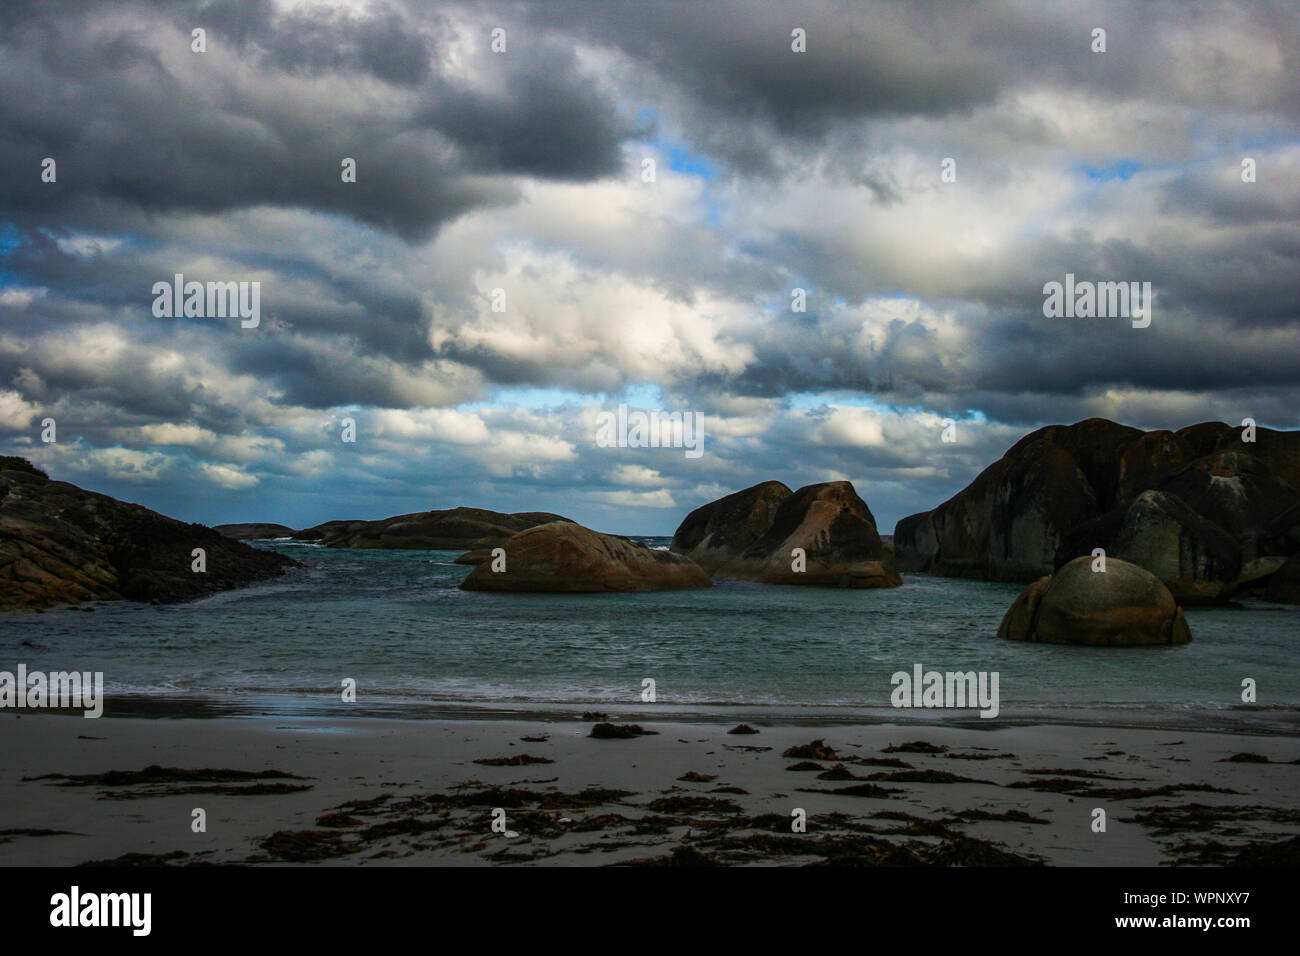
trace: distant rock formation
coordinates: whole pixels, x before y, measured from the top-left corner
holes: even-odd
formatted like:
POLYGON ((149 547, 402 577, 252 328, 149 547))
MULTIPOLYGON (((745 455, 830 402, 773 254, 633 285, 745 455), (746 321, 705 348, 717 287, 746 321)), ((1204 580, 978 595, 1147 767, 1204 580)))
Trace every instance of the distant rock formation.
POLYGON ((1081 557, 1068 562, 1053 575, 1038 579, 1021 593, 1004 616, 997 636, 1014 640, 1099 646, 1123 646, 1188 643, 1192 637, 1181 610, 1168 588, 1151 572, 1122 560, 1107 558, 1104 571, 1093 571, 1093 558, 1081 557))
POLYGON ((695 562, 683 556, 653 549, 621 537, 599 533, 571 522, 558 521, 530 528, 514 535, 500 545, 504 552, 504 570, 494 570, 491 559, 478 564, 460 586, 466 590, 553 592, 618 592, 702 588, 711 586, 710 578, 695 562))
POLYGON ((290 535, 294 540, 318 543, 324 538, 342 530, 347 527, 357 527, 369 522, 358 519, 330 520, 319 525, 295 531, 290 535))
POLYGON ((538 512, 506 514, 475 508, 457 508, 402 515, 374 521, 350 520, 334 521, 293 533, 296 540, 315 541, 326 547, 338 548, 431 550, 470 550, 496 547, 518 532, 546 523, 571 521, 563 516, 538 512))
POLYGON ((933 510, 901 519, 893 539, 899 569, 996 580, 1030 581, 1100 547, 1108 556, 1136 563, 1156 574, 1182 604, 1221 602, 1242 587, 1266 589, 1268 575, 1300 549, 1300 433, 1255 428, 1253 442, 1242 441, 1242 428, 1208 422, 1179 430, 1145 432, 1102 419, 1091 419, 1069 426, 1052 425, 1029 433, 953 498, 933 510))
POLYGON ((902 583, 877 530, 874 515, 847 480, 808 485, 793 493, 781 482, 770 481, 720 499, 693 511, 676 531, 671 548, 695 559, 714 576, 778 584, 864 588, 895 587, 902 583))
POLYGON ((129 600, 168 603, 188 600, 278 576, 298 563, 283 555, 250 547, 201 524, 186 524, 144 508, 54 480, 22 458, 0 457, 0 608, 42 609, 60 604, 96 600, 129 600), (192 571, 192 551, 198 547, 205 551, 206 572, 192 571))
POLYGON ((253 540, 270 539, 290 537, 295 533, 293 529, 283 525, 271 523, 236 523, 215 525, 213 529, 224 535, 239 540, 253 540))

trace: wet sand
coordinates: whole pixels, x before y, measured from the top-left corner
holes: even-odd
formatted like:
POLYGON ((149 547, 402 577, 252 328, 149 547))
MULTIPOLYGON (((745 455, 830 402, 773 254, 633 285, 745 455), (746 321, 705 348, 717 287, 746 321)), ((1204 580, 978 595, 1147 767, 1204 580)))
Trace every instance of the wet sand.
POLYGON ((0 865, 69 865, 87 863, 394 865, 1003 865, 1120 866, 1296 862, 1300 827, 1300 746, 1294 737, 1051 725, 998 727, 752 724, 758 734, 731 734, 733 723, 656 722, 610 715, 615 727, 634 722, 652 734, 609 739, 590 736, 597 719, 384 720, 372 719, 85 719, 13 713, 0 716, 0 865), (206 832, 192 832, 195 808, 206 811, 206 832), (793 831, 797 809, 806 814, 806 832, 793 831), (1095 831, 1096 809, 1105 810, 1105 832, 1095 831))

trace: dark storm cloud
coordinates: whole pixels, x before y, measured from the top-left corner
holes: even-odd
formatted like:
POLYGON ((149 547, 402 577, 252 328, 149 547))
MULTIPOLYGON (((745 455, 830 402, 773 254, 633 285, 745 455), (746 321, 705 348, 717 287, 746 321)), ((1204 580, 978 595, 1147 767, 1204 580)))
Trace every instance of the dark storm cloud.
POLYGON ((227 363, 231 371, 248 374, 274 385, 279 394, 279 400, 287 404, 320 409, 354 404, 381 407, 402 407, 421 403, 403 392, 401 384, 383 368, 349 360, 362 351, 346 339, 316 339, 310 347, 303 340, 277 337, 268 340, 239 342, 228 349, 227 363))
POLYGON ((476 90, 448 87, 416 118, 449 137, 465 150, 466 160, 473 168, 564 179, 586 179, 614 173, 621 163, 617 145, 634 131, 630 124, 611 110, 591 81, 578 75, 572 54, 556 49, 544 49, 526 59, 504 61, 508 85, 504 94, 490 95, 476 90))
POLYGON ((71 3, 23 8, 0 37, 0 81, 7 92, 0 104, 0 167, 13 171, 0 186, 0 207, 20 223, 82 222, 87 207, 101 221, 122 210, 212 212, 268 204, 343 214, 414 240, 426 238, 441 224, 479 206, 512 200, 513 187, 483 178, 499 173, 583 180, 615 170, 619 144, 633 129, 579 70, 573 56, 551 46, 502 60, 499 89, 490 95, 430 70, 431 52, 446 42, 438 17, 402 15, 396 7, 379 7, 364 16, 325 11, 274 16, 266 4, 125 5, 106 8, 71 3), (357 84, 367 77, 397 87, 379 110, 356 103, 357 84), (57 190, 38 181, 39 163, 48 155, 60 164, 57 190), (303 75, 318 81, 313 106, 294 101, 303 75), (190 29, 207 29, 209 54, 190 54, 190 29), (340 163, 349 156, 358 163, 357 183, 342 184, 340 163))
POLYGON ((959 7, 931 17, 911 4, 867 7, 854 3, 789 5, 732 1, 704 4, 657 3, 613 4, 591 1, 521 6, 521 14, 557 28, 576 31, 617 47, 687 88, 697 98, 734 115, 769 119, 786 131, 819 133, 827 121, 862 116, 919 113, 940 115, 990 101, 998 89, 997 64, 989 53, 938 43, 967 17, 959 7), (792 53, 793 29, 806 30, 808 56, 792 53))
POLYGON ((681 95, 676 117, 703 148, 744 172, 771 174, 781 165, 778 145, 801 153, 823 148, 835 133, 856 122, 905 117, 965 116, 1011 93, 1049 89, 1091 93, 1117 101, 1148 99, 1168 105, 1252 110, 1293 118, 1300 116, 1300 73, 1294 44, 1278 43, 1285 67, 1266 84, 1244 74, 1259 40, 1277 41, 1300 32, 1300 13, 1293 4, 1260 2, 1205 9, 1177 3, 1103 3, 1083 7, 1035 2, 934 3, 899 0, 871 3, 842 0, 788 4, 728 0, 686 4, 663 0, 623 4, 591 0, 559 0, 550 4, 518 3, 508 6, 518 18, 622 51, 642 72, 681 95), (1220 40, 1226 25, 1248 37, 1240 49, 1220 40), (791 52, 792 29, 806 30, 807 54, 791 52), (1106 29, 1106 53, 1091 51, 1093 28, 1106 29))
MULTIPOLYGON (((274 25, 267 24, 266 43, 262 56, 263 66, 280 68, 291 73, 304 72, 311 76, 327 72, 342 73, 362 70, 390 84, 414 86, 424 81, 430 73, 430 50, 424 38, 411 32, 406 21, 392 9, 379 9, 366 18, 354 18, 341 12, 289 13, 274 25)), ((251 47, 259 41, 245 33, 244 42, 251 47)))

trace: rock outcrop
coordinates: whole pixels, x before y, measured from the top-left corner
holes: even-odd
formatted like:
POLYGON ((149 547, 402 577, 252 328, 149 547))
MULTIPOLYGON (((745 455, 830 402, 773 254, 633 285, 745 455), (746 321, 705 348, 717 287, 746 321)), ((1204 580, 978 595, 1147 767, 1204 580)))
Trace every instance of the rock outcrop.
POLYGON ((129 600, 168 603, 188 600, 278 576, 297 562, 271 551, 255 549, 203 525, 180 522, 145 508, 51 479, 22 458, 0 457, 0 608, 41 609, 55 605, 93 600, 129 600), (206 572, 192 571, 192 551, 198 547, 205 551, 206 572))
POLYGON ((792 493, 780 482, 766 482, 692 511, 674 536, 673 549, 694 557, 701 556, 713 576, 777 584, 862 588, 893 587, 902 584, 876 528, 873 514, 848 481, 837 481, 807 486, 792 493))
POLYGON ((728 563, 739 558, 769 530, 780 506, 794 493, 780 481, 767 481, 709 503, 694 510, 681 523, 673 537, 671 550, 689 557, 711 574, 728 563))
POLYGON ((433 550, 470 550, 496 547, 518 532, 547 523, 571 521, 563 516, 538 512, 508 514, 473 508, 457 508, 409 514, 373 521, 352 520, 334 521, 294 533, 295 539, 313 541, 330 548, 433 550))
POLYGON ((708 575, 689 558, 666 551, 658 551, 624 538, 599 533, 569 521, 557 521, 529 528, 514 535, 499 545, 504 551, 504 569, 494 571, 492 559, 478 564, 460 586, 464 590, 549 592, 621 592, 703 588, 712 585, 708 575))
POLYGON ((933 510, 900 520, 893 539, 899 569, 995 580, 1030 581, 1100 547, 1109 556, 1141 565, 1156 574, 1182 604, 1223 601, 1245 585, 1261 590, 1268 584, 1260 569, 1275 568, 1300 549, 1300 433, 1254 428, 1253 441, 1243 441, 1243 430, 1220 423, 1204 423, 1179 430, 1145 432, 1102 419, 1091 419, 1069 426, 1049 426, 1027 435, 956 496, 933 510))
POLYGON ((1094 571, 1092 558, 1081 557, 1068 562, 1053 575, 1036 580, 1019 595, 1002 620, 997 635, 1002 638, 1049 643, 1100 646, 1124 646, 1188 643, 1192 637, 1181 610, 1170 591, 1154 574, 1132 563, 1107 558, 1104 571, 1094 571))
POLYGON ((294 540, 320 543, 324 538, 338 534, 342 534, 347 527, 359 527, 369 522, 359 519, 341 519, 328 521, 321 524, 293 532, 291 536, 294 540))
POLYGON ((1023 438, 960 493, 932 511, 903 518, 894 531, 895 556, 900 570, 926 571, 944 575, 1014 581, 1029 580, 1051 572, 1062 537, 1072 529, 1106 511, 1105 489, 1117 486, 1119 458, 1124 448, 1143 433, 1111 422, 1092 420, 1068 427, 1050 425, 1023 438))

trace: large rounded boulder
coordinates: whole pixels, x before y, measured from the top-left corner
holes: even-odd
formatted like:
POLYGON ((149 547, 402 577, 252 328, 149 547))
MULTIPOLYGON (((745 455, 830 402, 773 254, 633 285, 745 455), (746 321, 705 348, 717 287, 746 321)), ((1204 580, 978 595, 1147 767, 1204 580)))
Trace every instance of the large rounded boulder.
POLYGON ((764 482, 714 501, 692 511, 679 526, 673 538, 671 550, 688 556, 709 573, 713 573, 729 562, 739 557, 764 535, 772 523, 779 508, 793 493, 781 481, 764 482))
POLYGON ((589 593, 594 592, 629 592, 711 587, 711 579, 693 560, 681 555, 655 550, 621 537, 603 534, 565 520, 537 526, 517 533, 499 545, 502 553, 477 565, 460 586, 465 590, 589 593))
POLYGON ((1064 565, 1052 576, 1041 578, 1023 591, 1005 615, 998 631, 998 637, 1036 642, 1098 646, 1127 646, 1188 643, 1192 637, 1181 610, 1168 588, 1155 575, 1141 567, 1119 559, 1105 558, 1104 570, 1094 570, 1094 558, 1081 556, 1064 565))

